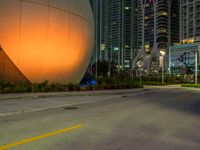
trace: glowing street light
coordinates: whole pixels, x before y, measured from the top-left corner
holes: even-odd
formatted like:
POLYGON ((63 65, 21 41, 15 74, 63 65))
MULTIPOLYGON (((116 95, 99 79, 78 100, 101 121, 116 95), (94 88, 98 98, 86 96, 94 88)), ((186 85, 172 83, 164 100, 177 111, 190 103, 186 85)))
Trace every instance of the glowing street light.
POLYGON ((161 56, 164 56, 165 54, 165 52, 164 51, 160 51, 161 56))
POLYGON ((160 58, 160 62, 162 69, 162 86, 164 83, 164 57, 166 53, 164 52, 166 51, 160 51, 160 56, 161 54, 160 58))
POLYGON ((144 66, 144 62, 141 60, 140 60, 136 62, 136 64, 138 68, 138 70, 140 74, 139 73, 140 77, 140 89, 142 87, 141 74, 142 70, 143 72, 144 66))

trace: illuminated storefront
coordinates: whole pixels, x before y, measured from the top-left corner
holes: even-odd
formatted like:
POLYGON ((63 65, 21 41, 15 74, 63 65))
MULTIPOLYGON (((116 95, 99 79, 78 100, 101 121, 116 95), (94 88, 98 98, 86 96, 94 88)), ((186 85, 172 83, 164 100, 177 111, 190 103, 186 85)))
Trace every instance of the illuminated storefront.
POLYGON ((188 44, 184 44, 175 46, 171 46, 169 50, 169 73, 171 74, 180 75, 190 74, 194 74, 195 72, 195 55, 198 54, 198 60, 197 64, 199 65, 199 55, 200 45, 199 45, 195 43, 192 43, 188 44))

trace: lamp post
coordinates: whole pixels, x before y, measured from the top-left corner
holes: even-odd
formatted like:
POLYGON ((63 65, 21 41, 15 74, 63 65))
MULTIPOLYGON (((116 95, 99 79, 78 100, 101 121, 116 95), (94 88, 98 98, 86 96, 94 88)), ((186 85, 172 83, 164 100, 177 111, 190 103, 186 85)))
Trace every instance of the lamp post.
POLYGON ((109 65, 108 76, 109 80, 111 77, 111 73, 112 66, 111 62, 112 64, 111 59, 109 59, 109 65))
POLYGON ((139 73, 140 79, 140 87, 141 89, 142 85, 141 73, 143 70, 144 66, 144 62, 142 60, 138 60, 140 61, 137 61, 136 65, 137 65, 139 73))
POLYGON ((198 74, 198 69, 197 60, 198 62, 197 55, 197 51, 195 51, 195 84, 198 84, 198 76, 197 78, 198 74))
POLYGON ((138 71, 139 69, 140 82, 140 88, 142 88, 142 81, 141 74, 143 70, 143 68, 139 68, 138 71))
POLYGON ((198 84, 198 52, 200 51, 200 47, 199 43, 200 41, 196 41, 195 43, 197 43, 197 50, 195 52, 195 84, 198 84))
POLYGON ((98 67, 98 65, 97 67, 98 63, 96 59, 95 66, 95 76, 97 80, 98 74, 98 69, 97 71, 98 67))
POLYGON ((164 60, 165 52, 164 51, 160 51, 161 59, 160 57, 161 61, 160 64, 161 62, 162 72, 162 86, 164 83, 164 60))

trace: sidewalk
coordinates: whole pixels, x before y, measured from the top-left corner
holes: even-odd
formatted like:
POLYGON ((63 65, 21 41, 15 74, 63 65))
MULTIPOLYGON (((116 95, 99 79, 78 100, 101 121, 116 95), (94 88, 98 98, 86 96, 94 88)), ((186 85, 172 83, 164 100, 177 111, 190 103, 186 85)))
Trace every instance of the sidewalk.
POLYGON ((200 88, 190 87, 182 87, 180 83, 180 85, 175 84, 177 85, 167 85, 161 86, 157 85, 159 86, 149 85, 145 85, 144 88, 149 89, 162 89, 160 88, 165 89, 180 89, 190 91, 195 91, 199 92, 200 90, 200 88))
POLYGON ((89 103, 107 100, 120 97, 124 94, 140 94, 147 91, 144 89, 125 89, 121 90, 116 90, 94 91, 90 91, 70 92, 66 92, 44 93, 36 93, 8 94, 4 94, 0 95, 0 117, 11 115, 26 113, 31 112, 35 112, 44 110, 60 108, 70 106, 89 103))
POLYGON ((181 85, 176 85, 178 84, 174 85, 144 85, 145 88, 182 88, 181 85))

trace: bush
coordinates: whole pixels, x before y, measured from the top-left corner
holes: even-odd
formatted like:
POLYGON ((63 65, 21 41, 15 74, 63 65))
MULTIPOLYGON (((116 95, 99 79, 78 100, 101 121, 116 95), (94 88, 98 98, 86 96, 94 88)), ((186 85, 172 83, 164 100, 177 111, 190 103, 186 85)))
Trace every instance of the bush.
POLYGON ((200 88, 200 84, 184 84, 180 86, 184 87, 187 87, 200 88))
MULTIPOLYGON (((7 93, 19 93, 36 92, 47 92, 62 91, 66 91, 66 86, 64 85, 53 83, 50 84, 48 81, 45 81, 39 84, 22 84, 18 83, 20 84, 8 83, 4 83, 0 84, 0 93, 4 94, 7 93)), ((78 90, 81 88, 77 86, 76 89, 77 90, 78 90)))
POLYGON ((119 80, 115 78, 111 79, 107 78, 101 78, 101 81, 99 78, 97 85, 93 86, 86 86, 81 88, 79 84, 73 84, 71 83, 67 85, 64 85, 56 83, 50 83, 47 81, 37 84, 36 83, 32 84, 16 84, 12 83, 0 84, 0 93, 16 93, 35 92, 52 92, 67 91, 65 90, 71 91, 75 91, 88 90, 86 91, 93 90, 98 90, 117 89, 125 89, 136 88, 140 88, 140 86, 139 81, 135 80, 129 80, 125 79, 123 80, 119 80))
MULTIPOLYGON (((124 81, 116 80, 105 80, 107 81, 102 81, 101 84, 97 84, 94 88, 94 89, 99 90, 115 89, 127 89, 136 88, 140 88, 140 83, 138 81, 134 80, 128 80, 124 81)), ((142 86, 143 88, 143 85, 142 86)))
POLYGON ((34 92, 41 92, 38 84, 32 84, 32 86, 31 91, 34 92))
POLYGON ((156 86, 167 85, 165 84, 160 83, 162 82, 155 81, 144 81, 144 85, 158 85, 156 86))
POLYGON ((81 89, 80 85, 76 84, 75 87, 76 92, 77 91, 81 91, 81 89))
POLYGON ((68 90, 70 91, 74 91, 75 89, 75 88, 74 84, 70 83, 69 85, 68 83, 68 90))

